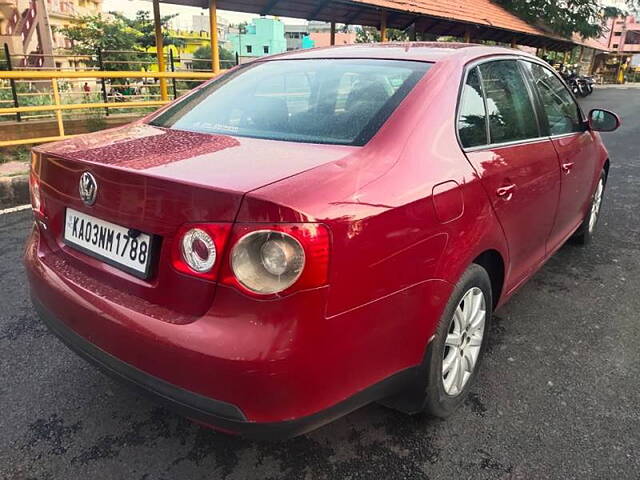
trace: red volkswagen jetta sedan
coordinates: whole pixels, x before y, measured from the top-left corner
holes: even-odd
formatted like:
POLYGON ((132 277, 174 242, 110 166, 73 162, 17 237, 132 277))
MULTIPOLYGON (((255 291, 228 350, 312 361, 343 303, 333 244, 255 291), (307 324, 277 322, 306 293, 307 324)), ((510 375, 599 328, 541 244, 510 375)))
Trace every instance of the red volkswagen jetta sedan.
POLYGON ((571 236, 584 243, 594 234, 610 162, 597 130, 614 130, 620 122, 610 111, 594 110, 585 117, 559 76, 542 61, 514 50, 458 44, 384 44, 311 50, 266 58, 231 70, 137 123, 34 148, 31 182, 35 224, 26 247, 25 261, 35 307, 44 322, 72 349, 108 372, 163 400, 183 415, 221 430, 268 439, 301 434, 375 400, 409 413, 424 411, 443 417, 452 413, 469 392, 485 347, 492 311, 503 303, 571 236))

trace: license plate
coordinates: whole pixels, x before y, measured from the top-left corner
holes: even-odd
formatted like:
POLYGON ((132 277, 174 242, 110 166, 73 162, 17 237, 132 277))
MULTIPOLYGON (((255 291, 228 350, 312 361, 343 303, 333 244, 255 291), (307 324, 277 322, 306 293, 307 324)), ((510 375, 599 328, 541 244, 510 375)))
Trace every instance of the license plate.
POLYGON ((64 242, 68 245, 102 261, 141 278, 147 278, 149 274, 152 240, 150 235, 132 230, 128 228, 67 208, 66 213, 64 233, 64 242))

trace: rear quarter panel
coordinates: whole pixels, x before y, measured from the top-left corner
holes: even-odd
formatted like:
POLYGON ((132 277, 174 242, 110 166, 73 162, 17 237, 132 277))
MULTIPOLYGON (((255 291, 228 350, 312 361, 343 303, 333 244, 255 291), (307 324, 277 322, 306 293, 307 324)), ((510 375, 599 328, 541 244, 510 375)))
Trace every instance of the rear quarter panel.
POLYGON ((254 191, 245 198, 238 217, 238 221, 321 222, 329 225, 332 233, 332 247, 327 318, 366 308, 369 316, 368 328, 384 332, 375 342, 403 342, 412 353, 414 362, 418 362, 448 298, 432 299, 414 297, 429 295, 429 290, 417 287, 434 280, 453 285, 475 257, 485 250, 494 248, 507 257, 503 236, 475 172, 464 156, 457 142, 454 123, 458 86, 461 70, 460 62, 441 62, 433 67, 368 145, 357 150, 344 159, 321 166, 294 177, 254 191), (396 301, 398 316, 380 318, 377 306, 396 301), (434 187, 449 181, 443 189, 437 189, 439 199, 433 197, 434 187), (461 215, 446 214, 458 208, 457 202, 461 202, 461 215), (388 331, 388 324, 395 324, 394 334, 388 331), (413 305, 410 312, 401 307, 408 304, 413 305))

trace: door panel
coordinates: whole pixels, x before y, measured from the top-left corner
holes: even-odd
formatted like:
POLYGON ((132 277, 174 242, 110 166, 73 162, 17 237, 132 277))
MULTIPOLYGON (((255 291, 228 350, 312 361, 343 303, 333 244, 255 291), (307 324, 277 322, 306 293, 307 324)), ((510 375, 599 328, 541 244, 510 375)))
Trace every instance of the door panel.
MULTIPOLYGON (((556 152, 550 140, 543 134, 533 99, 533 90, 525 78, 524 71, 516 60, 501 59, 479 64, 478 70, 485 110, 485 123, 488 133, 488 148, 476 147, 466 155, 478 173, 504 231, 508 243, 510 259, 506 279, 506 290, 516 285, 535 269, 546 256, 546 243, 553 227, 560 190, 558 161, 556 152)), ((464 114, 465 101, 460 114, 464 114)), ((463 98, 468 96, 465 90, 463 98)), ((467 86, 471 83, 468 77, 467 86)))
POLYGON ((511 265, 507 277, 506 291, 516 285, 536 268, 546 255, 546 243, 553 227, 560 190, 560 176, 555 149, 549 139, 542 139, 532 143, 468 152, 467 157, 481 177, 482 182, 504 231, 508 242, 511 265))
POLYGON ((557 248, 577 227, 581 222, 589 204, 598 169, 598 154, 592 133, 586 129, 581 111, 574 98, 560 78, 552 70, 537 62, 523 61, 522 64, 532 83, 542 106, 545 123, 558 156, 559 168, 561 172, 561 190, 555 224, 548 243, 550 251, 557 248))
POLYGON ((552 142, 557 152, 561 169, 561 190, 556 221, 549 243, 550 248, 555 248, 564 241, 581 223, 589 206, 598 168, 598 153, 591 132, 588 131, 558 138, 552 138, 552 142))

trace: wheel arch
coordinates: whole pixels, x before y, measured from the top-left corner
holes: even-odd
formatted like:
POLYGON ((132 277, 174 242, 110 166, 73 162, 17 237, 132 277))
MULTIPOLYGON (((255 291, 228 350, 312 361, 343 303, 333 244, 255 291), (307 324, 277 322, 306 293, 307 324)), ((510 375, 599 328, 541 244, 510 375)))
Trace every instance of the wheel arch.
POLYGON ((491 250, 486 250, 475 258, 472 263, 482 266, 487 272, 490 278, 492 290, 492 300, 494 309, 498 304, 503 292, 505 277, 505 262, 501 254, 496 249, 489 249, 491 250))

